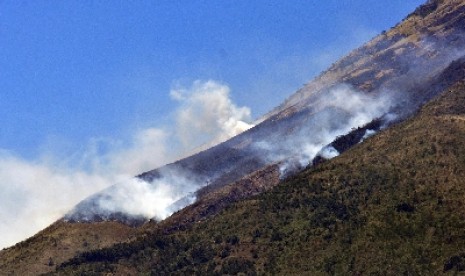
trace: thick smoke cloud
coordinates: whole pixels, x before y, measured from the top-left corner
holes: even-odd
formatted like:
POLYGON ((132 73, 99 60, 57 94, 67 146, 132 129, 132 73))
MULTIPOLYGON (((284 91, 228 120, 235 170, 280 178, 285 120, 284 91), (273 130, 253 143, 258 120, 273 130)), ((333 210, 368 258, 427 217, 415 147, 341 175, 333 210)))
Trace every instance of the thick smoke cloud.
POLYGON ((249 123, 251 120, 251 112, 249 108, 245 107, 238 107, 233 104, 229 96, 230 88, 213 81, 201 82, 196 80, 190 89, 181 88, 172 90, 170 94, 172 98, 180 102, 181 105, 177 113, 177 133, 183 145, 186 146, 194 144, 206 144, 209 146, 222 142, 254 126, 249 123))
POLYGON ((212 145, 233 136, 250 127, 250 110, 246 107, 237 107, 229 98, 229 88, 225 85, 212 81, 196 81, 190 89, 177 88, 170 93, 180 104, 179 109, 174 112, 175 117, 173 126, 147 128, 138 130, 128 142, 115 139, 95 139, 88 142, 85 151, 72 155, 73 162, 68 162, 47 152, 42 157, 35 160, 27 160, 5 151, 0 153, 0 218, 0 249, 13 244, 32 235, 61 217, 81 200, 116 183, 112 200, 102 199, 101 205, 110 210, 118 210, 131 214, 149 217, 163 218, 190 202, 178 202, 178 200, 195 191, 203 182, 181 172, 165 172, 163 180, 150 184, 131 178, 135 175, 173 161, 196 151, 204 144, 212 145), (102 153, 101 148, 107 148, 102 153))
MULTIPOLYGON (((180 170, 166 169, 161 172, 160 177, 149 182, 136 178, 132 178, 117 184, 99 194, 98 198, 88 203, 91 203, 83 209, 80 208, 80 218, 84 220, 93 220, 92 216, 96 213, 103 219, 110 219, 111 215, 119 213, 127 215, 131 217, 154 218, 158 220, 162 220, 181 208, 196 201, 193 193, 204 183, 194 176, 180 170), (93 208, 98 208, 98 212, 93 212, 93 208), (86 215, 85 211, 89 211, 86 215)), ((67 216, 66 219, 74 219, 67 216)), ((87 204, 86 201, 80 204, 87 204)))

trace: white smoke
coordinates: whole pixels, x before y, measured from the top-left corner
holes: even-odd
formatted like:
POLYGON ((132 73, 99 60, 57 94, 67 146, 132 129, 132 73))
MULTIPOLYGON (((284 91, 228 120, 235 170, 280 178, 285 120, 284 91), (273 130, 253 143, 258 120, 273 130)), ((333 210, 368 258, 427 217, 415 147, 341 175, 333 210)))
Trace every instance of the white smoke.
POLYGON ((339 154, 339 152, 332 146, 325 146, 319 153, 320 156, 326 159, 330 159, 338 156, 339 154))
POLYGON ((153 218, 161 220, 167 217, 179 209, 184 207, 189 204, 193 203, 196 197, 189 197, 189 200, 183 204, 179 204, 179 201, 187 195, 194 193, 200 187, 201 183, 196 179, 192 177, 188 177, 180 171, 168 171, 164 170, 162 176, 150 182, 135 178, 119 183, 108 190, 104 191, 96 201, 91 203, 97 205, 99 209, 99 215, 122 213, 127 215, 136 217, 153 218))
POLYGON ((0 248, 11 245, 25 238, 34 234, 60 217, 82 198, 111 184, 117 178, 95 174, 90 174, 80 170, 63 169, 53 165, 39 161, 27 161, 3 152, 0 156, 0 218, 0 233, 0 248))
POLYGON ((187 204, 178 201, 205 183, 181 173, 165 173, 163 178, 150 184, 131 178, 136 174, 152 169, 190 154, 203 144, 217 143, 238 134, 251 126, 248 122, 250 118, 250 109, 246 107, 237 107, 229 98, 229 88, 225 85, 212 81, 196 81, 190 89, 176 89, 170 93, 181 105, 175 113, 175 124, 159 127, 154 127, 138 130, 129 141, 98 138, 88 142, 85 150, 71 156, 72 162, 45 152, 43 157, 32 160, 21 158, 5 151, 0 152, 0 215, 0 248, 11 245, 34 234, 61 217, 81 200, 116 183, 122 183, 115 186, 112 200, 102 200, 101 205, 110 210, 117 210, 130 214, 151 217, 163 218, 187 204), (107 148, 103 152, 99 148, 107 148))
POLYGON ((111 152, 106 159, 110 161, 111 171, 118 172, 127 175, 133 175, 145 171, 153 169, 166 163, 172 161, 173 157, 182 153, 180 152, 170 152, 167 148, 169 133, 165 130, 157 128, 149 128, 138 131, 133 137, 131 143, 128 147, 118 151, 111 152))
POLYGON ((194 144, 199 145, 207 144, 209 146, 222 142, 254 126, 249 123, 251 120, 251 110, 247 107, 238 107, 233 104, 229 96, 230 90, 228 86, 220 84, 214 81, 201 82, 196 80, 190 88, 183 88, 173 89, 170 94, 172 98, 180 102, 181 105, 177 113, 177 133, 183 145, 186 146, 194 144))
POLYGON ((376 134, 376 131, 375 130, 367 129, 365 132, 365 133, 360 142, 361 142, 366 139, 376 134))
POLYGON ((257 148, 267 152, 266 156, 269 162, 280 162, 282 175, 285 176, 296 169, 307 166, 318 155, 328 159, 335 157, 340 153, 335 149, 328 145, 332 142, 339 136, 347 134, 355 128, 360 127, 385 114, 390 110, 394 101, 395 93, 391 92, 372 95, 359 91, 348 85, 344 84, 340 84, 321 94, 312 102, 313 115, 308 120, 305 127, 293 133, 287 137, 277 137, 276 141, 261 141, 255 144, 257 148))

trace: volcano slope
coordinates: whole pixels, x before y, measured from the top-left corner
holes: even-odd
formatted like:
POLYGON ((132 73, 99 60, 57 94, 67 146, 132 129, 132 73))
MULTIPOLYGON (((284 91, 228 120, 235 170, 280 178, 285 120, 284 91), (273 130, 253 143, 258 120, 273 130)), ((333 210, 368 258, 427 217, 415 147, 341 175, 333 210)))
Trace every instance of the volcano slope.
MULTIPOLYGON (((166 172, 171 175, 186 175, 190 182, 190 188, 183 192, 187 199, 169 208, 173 211, 182 208, 195 199, 238 180, 247 175, 274 163, 294 159, 305 165, 315 156, 317 150, 332 142, 335 138, 386 114, 394 114, 399 119, 404 119, 414 112, 420 106, 442 91, 448 83, 442 82, 438 84, 434 81, 448 65, 465 54, 465 2, 461 0, 428 1, 394 28, 378 36, 336 63, 314 80, 295 93, 281 105, 264 117, 256 127, 219 145, 164 167, 143 173, 137 177, 153 188, 158 181, 164 181, 166 172), (351 104, 350 99, 356 99, 351 104)), ((116 185, 83 201, 66 216, 69 221, 79 222, 86 221, 115 220, 131 223, 139 221, 143 222, 150 218, 139 214, 129 214, 115 198, 114 194, 120 189, 116 185)), ((126 193, 131 193, 130 187, 122 190, 126 193)), ((170 177, 167 182, 177 182, 170 177)))
MULTIPOLYGON (((280 274, 367 274, 406 275, 451 273, 465 270, 465 146, 465 78, 446 88, 438 98, 427 104, 411 118, 372 137, 335 158, 287 179, 278 186, 264 194, 235 203, 210 220, 192 225, 189 229, 169 234, 159 231, 138 240, 106 249, 86 252, 59 266, 56 275, 83 273, 110 273, 195 274, 280 274)), ((465 76, 465 62, 453 67, 465 76)))
MULTIPOLYGON (((64 267, 62 271, 72 271, 72 265, 85 261, 90 270, 100 269, 104 262, 127 263, 106 268, 149 271, 149 266, 175 271, 174 267, 157 267, 157 260, 133 261, 145 258, 135 248, 146 248, 148 252, 158 252, 157 244, 166 249, 161 257, 166 265, 174 263, 171 253, 177 252, 181 255, 176 263, 178 271, 211 269, 224 272, 229 268, 247 266, 259 271, 273 271, 272 266, 292 270, 279 264, 285 256, 290 266, 300 258, 293 247, 285 247, 286 243, 277 243, 268 251, 246 239, 252 230, 256 241, 267 236, 275 242, 285 241, 291 245, 293 241, 283 235, 295 236, 288 229, 296 229, 295 240, 303 239, 298 235, 310 235, 305 248, 322 246, 324 241, 310 236, 320 231, 331 233, 333 225, 326 222, 326 212, 342 207, 342 218, 356 212, 348 207, 332 206, 332 197, 337 197, 329 187, 336 187, 335 171, 340 170, 340 177, 347 175, 346 181, 351 181, 352 177, 371 177, 384 183, 383 175, 389 171, 389 164, 379 163, 380 173, 367 161, 372 173, 365 173, 361 164, 352 168, 351 162, 363 160, 372 154, 382 159, 385 148, 371 154, 377 136, 332 162, 346 161, 331 169, 325 164, 315 169, 322 180, 316 184, 315 189, 326 193, 313 196, 310 192, 301 194, 309 198, 300 203, 286 198, 284 193, 287 189, 299 199, 298 188, 306 183, 305 175, 286 182, 285 186, 257 199, 256 195, 278 184, 281 171, 275 166, 300 154, 307 142, 312 142, 323 126, 315 123, 321 118, 329 118, 325 127, 339 130, 315 144, 320 147, 333 142, 345 150, 359 141, 350 139, 348 144, 336 138, 360 126, 356 124, 338 125, 340 117, 349 117, 371 104, 370 100, 351 110, 342 110, 328 104, 322 105, 322 97, 326 95, 336 96, 341 85, 368 98, 387 93, 394 101, 376 111, 377 116, 396 114, 399 121, 409 117, 423 104, 463 78, 461 57, 465 48, 465 0, 440 0, 427 2, 396 26, 340 60, 270 113, 254 128, 224 143, 193 156, 138 176, 142 181, 151 182, 159 178, 163 169, 179 168, 209 183, 195 194, 197 202, 160 223, 147 222, 149 218, 112 212, 99 207, 99 200, 105 192, 83 201, 66 217, 67 221, 60 221, 28 240, 0 252, 0 271, 15 274, 34 274, 50 271, 79 252, 88 251, 87 255, 81 255, 64 267), (284 212, 281 218, 274 207, 293 203, 298 206, 322 205, 321 215, 312 216, 311 222, 301 220, 310 219, 310 215, 294 222, 294 214, 284 212), (244 219, 234 219, 239 213, 224 221, 224 214, 213 220, 223 220, 230 229, 210 228, 209 220, 227 206, 251 196, 255 199, 236 204, 230 210, 243 210, 244 219), (125 235, 118 235, 119 230, 112 234, 112 227, 106 228, 105 243, 94 242, 94 235, 98 225, 113 225, 124 230, 125 235), (127 245, 129 249, 122 245, 103 251, 91 251, 120 242, 136 241, 127 245), (370 150, 350 159, 347 155, 366 147, 366 143, 372 143, 370 150), (255 228, 242 231, 240 226, 253 220, 258 222, 255 228), (260 146, 263 142, 277 146, 277 153, 260 146), (261 217, 255 213, 249 216, 246 212, 250 206, 250 212, 275 211, 261 217), (210 247, 222 251, 220 259, 209 253, 210 247), (133 224, 144 222, 140 227, 132 228, 115 221, 133 224), (210 258, 220 262, 218 266, 207 268, 210 258), (191 227, 200 231, 206 227, 206 234, 190 232, 191 227), (283 220, 289 222, 290 228, 281 228, 283 220), (210 244, 211 237, 218 237, 217 243, 210 244), (88 259, 97 256, 92 261, 103 261, 97 265, 88 259), (177 243, 186 251, 178 252, 177 243), (207 224, 197 222, 208 218, 207 224), (259 255, 253 252, 264 249, 259 255), (182 239, 186 234, 190 241, 182 239), (232 245, 241 247, 237 251, 232 245), (271 221, 264 223, 265 217, 271 221), (131 255, 134 260, 126 259, 131 255), (53 264, 48 262, 51 256, 53 264)), ((414 161, 415 154, 408 148, 399 151, 397 158, 412 158, 410 166, 417 168, 399 176, 399 181, 410 179, 416 184, 419 169, 414 161)), ((342 263, 330 253, 332 247, 326 249, 329 255, 308 261, 309 265, 328 263, 327 267, 331 268, 331 261, 342 263)), ((447 185, 461 170, 456 170, 448 177, 438 178, 438 185, 447 185)), ((457 161, 441 154, 443 170, 447 170, 449 162, 457 161)), ((461 256, 459 251, 451 261, 456 267, 460 266, 461 256)), ((410 202, 398 208, 410 210, 410 202)), ((353 224, 353 233, 358 233, 357 222, 353 224)), ((355 189, 348 186, 347 197, 355 189)), ((302 266, 295 266, 295 270, 307 270, 302 266)), ((334 224, 349 229, 349 224, 334 224)), ((442 135, 450 132, 445 128, 442 135)), ((368 117, 366 123, 375 118, 368 117)), ((301 256, 310 256, 308 252, 301 256)), ((410 144, 415 149, 417 144, 410 144)))

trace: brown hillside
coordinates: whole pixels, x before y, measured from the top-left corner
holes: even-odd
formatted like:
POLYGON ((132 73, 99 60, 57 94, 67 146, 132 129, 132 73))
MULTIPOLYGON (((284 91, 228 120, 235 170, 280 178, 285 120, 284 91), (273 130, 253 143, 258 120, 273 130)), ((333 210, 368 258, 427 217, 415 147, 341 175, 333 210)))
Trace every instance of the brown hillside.
POLYGON ((36 275, 54 270, 56 265, 58 265, 81 252, 107 247, 117 242, 128 241, 132 239, 142 231, 117 222, 109 222, 74 224, 58 221, 34 236, 9 248, 0 251, 0 275, 36 275))

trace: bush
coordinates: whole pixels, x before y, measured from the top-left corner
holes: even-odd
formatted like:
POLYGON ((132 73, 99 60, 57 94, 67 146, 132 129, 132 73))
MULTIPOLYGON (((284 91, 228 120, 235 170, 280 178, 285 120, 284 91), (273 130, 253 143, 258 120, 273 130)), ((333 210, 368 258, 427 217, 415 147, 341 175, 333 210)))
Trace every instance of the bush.
POLYGON ((247 275, 256 275, 256 271, 254 266, 252 262, 248 260, 240 258, 230 258, 224 262, 221 269, 220 274, 235 275, 240 274, 238 273, 243 273, 247 275))

